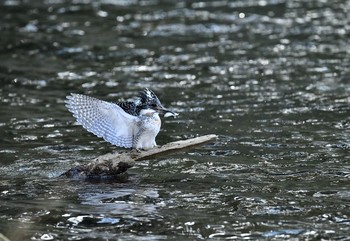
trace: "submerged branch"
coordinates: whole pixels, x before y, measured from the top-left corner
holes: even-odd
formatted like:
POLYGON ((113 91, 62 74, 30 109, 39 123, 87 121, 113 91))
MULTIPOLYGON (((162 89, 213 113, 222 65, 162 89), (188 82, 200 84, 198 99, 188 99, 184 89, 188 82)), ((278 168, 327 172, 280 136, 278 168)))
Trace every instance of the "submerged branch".
POLYGON ((135 161, 138 161, 156 157, 157 156, 166 154, 172 152, 174 152, 188 148, 192 148, 196 146, 201 145, 214 140, 217 138, 217 135, 211 134, 212 135, 207 135, 184 140, 177 141, 166 144, 158 148, 154 148, 149 150, 138 152, 134 150, 125 152, 117 153, 111 153, 103 155, 91 160, 89 163, 77 166, 72 168, 61 175, 66 177, 73 178, 95 179, 108 178, 125 178, 125 174, 127 170, 135 165, 135 161))

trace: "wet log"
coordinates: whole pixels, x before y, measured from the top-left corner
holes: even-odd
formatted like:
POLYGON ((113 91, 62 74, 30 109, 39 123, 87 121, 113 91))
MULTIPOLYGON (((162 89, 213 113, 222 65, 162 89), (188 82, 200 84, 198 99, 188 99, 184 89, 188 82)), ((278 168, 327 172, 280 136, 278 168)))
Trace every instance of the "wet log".
POLYGON ((195 147, 207 143, 216 139, 217 135, 210 134, 212 135, 206 135, 179 141, 171 142, 162 146, 148 150, 142 151, 139 152, 135 150, 105 154, 93 159, 86 164, 79 165, 70 169, 61 175, 61 177, 91 179, 102 179, 106 178, 111 179, 120 179, 122 180, 127 179, 126 172, 128 169, 134 166, 136 161, 139 161, 153 158, 158 156, 163 155, 182 150, 195 147))

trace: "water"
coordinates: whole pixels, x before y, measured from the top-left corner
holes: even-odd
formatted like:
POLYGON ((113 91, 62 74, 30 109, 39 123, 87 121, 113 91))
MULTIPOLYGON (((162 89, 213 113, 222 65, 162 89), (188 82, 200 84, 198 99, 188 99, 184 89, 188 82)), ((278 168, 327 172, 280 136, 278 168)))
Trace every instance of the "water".
POLYGON ((232 1, 72 1, 30 1, 4 0, 0 8, 0 97, 0 147, 0 232, 12 240, 226 240, 286 239, 313 240, 348 240, 350 229, 349 149, 350 145, 349 16, 350 2, 345 0, 327 1, 300 0, 232 1), (56 178, 64 171, 99 155, 118 149, 89 134, 78 125, 64 106, 64 97, 71 92, 82 93, 110 101, 130 98, 146 87, 153 89, 165 105, 180 113, 178 119, 165 119, 157 144, 213 133, 220 136, 216 142, 192 150, 137 163, 129 172, 129 181, 123 184, 111 181, 93 182, 56 178))

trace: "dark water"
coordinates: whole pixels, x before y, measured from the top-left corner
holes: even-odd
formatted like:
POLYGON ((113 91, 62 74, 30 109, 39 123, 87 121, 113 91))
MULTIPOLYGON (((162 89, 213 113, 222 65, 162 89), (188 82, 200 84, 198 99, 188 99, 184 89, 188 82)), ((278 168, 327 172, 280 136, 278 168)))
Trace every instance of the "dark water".
POLYGON ((261 239, 286 240, 349 240, 350 228, 350 115, 349 47, 350 43, 350 1, 342 0, 327 1, 311 0, 167 1, 87 0, 67 1, 57 0, 35 1, 5 0, 0 3, 0 134, 0 232, 12 240, 251 240, 261 239), (83 163, 94 157, 118 149, 89 134, 76 124, 62 102, 69 92, 82 93, 110 101, 133 97, 144 87, 153 88, 164 104, 180 113, 179 119, 164 119, 162 132, 158 136, 158 144, 199 135, 214 133, 220 136, 217 142, 193 150, 139 163, 129 171, 130 177, 127 183, 82 181, 58 179, 58 175, 79 163, 83 163))

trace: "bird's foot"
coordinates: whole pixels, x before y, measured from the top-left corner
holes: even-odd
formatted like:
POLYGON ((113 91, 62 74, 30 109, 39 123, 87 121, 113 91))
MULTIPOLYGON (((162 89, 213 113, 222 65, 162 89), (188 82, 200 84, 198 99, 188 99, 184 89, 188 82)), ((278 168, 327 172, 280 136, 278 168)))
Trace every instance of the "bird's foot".
POLYGON ((142 150, 138 148, 134 148, 136 149, 133 149, 133 152, 136 154, 138 154, 142 152, 142 150))

